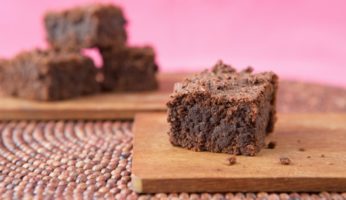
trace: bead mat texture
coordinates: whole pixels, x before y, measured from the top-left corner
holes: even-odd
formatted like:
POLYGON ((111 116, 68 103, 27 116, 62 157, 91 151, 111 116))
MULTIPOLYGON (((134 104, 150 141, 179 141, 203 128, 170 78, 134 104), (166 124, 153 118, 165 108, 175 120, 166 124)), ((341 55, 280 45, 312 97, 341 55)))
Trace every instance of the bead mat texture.
MULTIPOLYGON (((325 199, 346 200, 346 190, 342 193, 330 193, 326 192, 316 193, 269 193, 264 192, 256 193, 221 193, 211 194, 207 193, 195 194, 184 193, 158 194, 136 194, 130 189, 132 149, 132 122, 128 121, 9 121, 0 123, 0 199, 123 199, 238 199, 266 199, 270 200, 285 199, 325 199)), ((283 82, 281 86, 278 107, 280 112, 345 112, 346 90, 339 88, 295 82, 283 82), (304 102, 305 106, 300 106, 300 102, 304 102)))

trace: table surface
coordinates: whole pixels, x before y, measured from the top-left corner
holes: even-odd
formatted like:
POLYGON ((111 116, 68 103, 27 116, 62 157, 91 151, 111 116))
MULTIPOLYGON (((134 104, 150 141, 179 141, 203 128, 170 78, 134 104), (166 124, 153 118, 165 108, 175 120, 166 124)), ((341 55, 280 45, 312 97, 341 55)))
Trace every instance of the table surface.
MULTIPOLYGON (((137 194, 131 190, 130 184, 131 178, 132 146, 132 121, 102 121, 5 121, 0 123, 0 198, 5 199, 37 198, 54 199, 58 198, 89 199, 101 199, 105 198, 114 199, 199 199, 333 199, 346 199, 346 190, 339 193, 330 193, 326 192, 316 193, 281 193, 266 193, 265 191, 257 193, 203 193, 193 194, 189 193, 153 194, 137 194)), ((286 82, 287 86, 282 85, 282 94, 278 100, 281 105, 281 112, 345 112, 346 91, 343 89, 296 82, 286 82), (307 106, 301 106, 298 102, 302 102, 307 106)))

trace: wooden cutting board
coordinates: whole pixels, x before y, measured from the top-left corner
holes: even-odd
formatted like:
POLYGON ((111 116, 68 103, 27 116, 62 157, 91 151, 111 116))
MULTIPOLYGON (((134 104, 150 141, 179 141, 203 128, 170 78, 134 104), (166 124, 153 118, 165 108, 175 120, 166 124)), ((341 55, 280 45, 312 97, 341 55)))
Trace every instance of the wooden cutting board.
POLYGON ((5 97, 0 97, 0 120, 19 120, 23 119, 27 120, 31 120, 35 119, 40 120, 82 119, 133 119, 135 113, 143 111, 163 111, 167 109, 165 104, 173 88, 174 83, 189 75, 187 74, 160 74, 158 77, 160 85, 159 90, 150 92, 130 93, 108 93, 82 97, 68 100, 53 102, 46 102, 32 101, 15 98, 5 97))
POLYGON ((134 133, 134 142, 132 170, 132 183, 134 191, 147 193, 160 192, 196 192, 269 191, 277 192, 284 191, 304 191, 308 192, 319 191, 346 191, 346 114, 279 114, 279 119, 276 125, 276 130, 269 139, 277 142, 277 147, 273 149, 263 149, 256 157, 237 156, 237 164, 230 166, 227 163, 228 154, 201 152, 196 152, 172 146, 168 140, 168 126, 165 113, 144 113, 136 115, 133 129, 134 133), (283 156, 287 156, 292 160, 292 165, 280 165, 279 158, 283 156), (299 151, 302 147, 306 151, 299 151))

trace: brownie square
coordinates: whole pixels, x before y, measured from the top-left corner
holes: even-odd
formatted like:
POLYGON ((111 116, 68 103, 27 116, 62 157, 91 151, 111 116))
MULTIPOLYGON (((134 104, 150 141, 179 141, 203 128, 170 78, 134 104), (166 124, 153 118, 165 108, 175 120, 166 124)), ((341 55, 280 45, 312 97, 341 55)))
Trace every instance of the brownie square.
POLYGON ((47 39, 53 48, 73 50, 84 48, 99 47, 107 47, 125 44, 127 37, 125 27, 126 21, 122 11, 120 8, 110 4, 109 5, 97 4, 94 4, 81 7, 77 7, 59 12, 48 12, 44 18, 44 23, 47 34, 47 39))
POLYGON ((3 76, 3 69, 7 63, 7 60, 4 59, 0 59, 0 80, 2 80, 3 76))
POLYGON ((28 99, 48 101, 65 99, 83 95, 95 93, 99 91, 99 84, 96 80, 96 74, 97 72, 92 60, 79 54, 75 53, 60 52, 50 51, 34 50, 20 53, 16 57, 9 61, 4 65, 0 65, 1 76, 0 77, 0 90, 2 94, 10 95, 28 99))
MULTIPOLYGON (((0 59, 0 89, 1 87, 1 83, 3 83, 4 77, 4 69, 6 64, 7 66, 7 60, 3 59, 0 59)), ((3 95, 3 91, 0 90, 0 95, 3 95)))
POLYGON ((107 91, 141 91, 154 90, 158 88, 158 83, 156 78, 156 74, 158 70, 158 67, 155 61, 155 55, 154 50, 150 47, 125 47, 121 48, 117 48, 109 49, 101 49, 101 52, 103 59, 104 64, 103 67, 104 76, 103 89, 107 91))
POLYGON ((265 138, 267 134, 273 131, 275 120, 276 122, 276 93, 278 86, 278 76, 271 72, 253 74, 251 68, 238 72, 229 65, 224 64, 220 61, 214 66, 212 70, 207 70, 183 81, 175 84, 174 91, 167 104, 168 108, 168 120, 170 127, 169 133, 170 141, 173 145, 197 151, 205 151, 247 155, 248 156, 253 156, 258 153, 265 143, 265 138))

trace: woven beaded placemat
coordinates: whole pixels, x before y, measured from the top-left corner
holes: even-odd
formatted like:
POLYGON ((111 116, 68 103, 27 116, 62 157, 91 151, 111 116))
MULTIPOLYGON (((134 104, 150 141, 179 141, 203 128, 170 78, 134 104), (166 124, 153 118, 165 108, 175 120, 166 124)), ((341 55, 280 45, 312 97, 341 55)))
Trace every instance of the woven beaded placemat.
MULTIPOLYGON (((329 199, 342 200, 346 199, 346 188, 344 193, 330 193, 326 192, 316 193, 267 193, 263 192, 257 193, 220 193, 212 194, 208 193, 196 194, 181 193, 161 194, 137 194, 132 191, 130 185, 131 178, 132 122, 108 121, 47 121, 43 122, 33 121, 11 121, 9 122, 0 122, 0 199, 139 199, 252 199, 329 199)), ((280 112, 307 112, 341 112, 345 111, 346 92, 342 89, 296 83, 287 84, 281 86, 282 95, 279 99, 278 106, 280 112), (296 105, 302 102, 309 105, 305 107, 296 105)))
POLYGON ((131 122, 113 122, 109 121, 99 122, 84 122, 62 121, 60 122, 16 122, 0 123, 1 136, 0 151, 0 194, 3 199, 57 199, 61 198, 82 199, 159 199, 271 199, 330 199, 341 200, 346 199, 346 193, 331 193, 323 192, 318 194, 292 193, 269 194, 264 192, 258 193, 241 193, 211 194, 207 193, 197 194, 182 193, 178 194, 149 194, 139 195, 133 192, 130 187, 132 138, 131 122))

